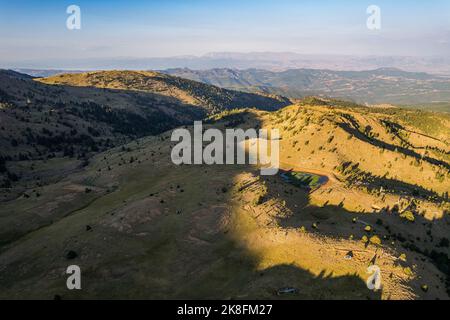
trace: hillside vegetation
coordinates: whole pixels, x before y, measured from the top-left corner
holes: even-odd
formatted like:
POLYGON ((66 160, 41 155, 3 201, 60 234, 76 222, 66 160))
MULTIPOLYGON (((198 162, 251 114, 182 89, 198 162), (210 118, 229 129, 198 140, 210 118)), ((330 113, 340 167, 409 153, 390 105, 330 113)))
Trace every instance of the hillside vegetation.
MULTIPOLYGON (((0 264, 2 268, 0 275, 0 297, 125 298, 324 299, 448 299, 449 279, 450 169, 449 154, 450 118, 437 113, 391 108, 369 108, 340 101, 311 98, 272 112, 253 109, 227 110, 209 117, 205 128, 275 128, 281 131, 281 173, 275 176, 261 176, 257 166, 237 165, 174 165, 170 159, 171 148, 170 131, 151 137, 145 137, 97 154, 84 166, 51 183, 30 185, 17 199, 2 202, 0 209, 0 264), (78 292, 65 290, 64 271, 68 264, 77 264, 83 269, 83 290, 78 292), (374 264, 380 267, 382 275, 382 290, 375 292, 366 289, 367 267, 374 264), (288 172, 297 179, 294 183, 281 175, 288 172), (293 288, 292 293, 283 296, 283 288, 293 288)), ((35 165, 40 170, 51 163, 47 161, 35 165)))
POLYGON ((259 94, 245 93, 221 88, 199 82, 155 72, 135 71, 102 71, 98 72, 93 72, 77 74, 64 74, 37 80, 43 83, 50 84, 90 87, 138 91, 150 92, 175 98, 186 104, 199 106, 207 110, 208 113, 214 113, 228 109, 234 108, 251 107, 257 107, 264 110, 275 110, 287 105, 289 100, 280 96, 266 96, 259 94))
POLYGON ((117 71, 74 74, 65 74, 49 78, 35 78, 12 71, 0 70, 0 188, 0 198, 9 199, 16 197, 18 192, 11 192, 10 187, 21 192, 37 179, 44 181, 57 177, 80 166, 86 165, 91 155, 126 143, 140 137, 159 134, 170 129, 202 119, 206 116, 232 108, 261 106, 262 109, 275 110, 287 105, 290 101, 281 97, 272 97, 226 90, 204 84, 152 72, 117 71), (55 168, 65 168, 60 172, 44 165, 42 171, 38 165, 49 161, 59 165, 55 168))

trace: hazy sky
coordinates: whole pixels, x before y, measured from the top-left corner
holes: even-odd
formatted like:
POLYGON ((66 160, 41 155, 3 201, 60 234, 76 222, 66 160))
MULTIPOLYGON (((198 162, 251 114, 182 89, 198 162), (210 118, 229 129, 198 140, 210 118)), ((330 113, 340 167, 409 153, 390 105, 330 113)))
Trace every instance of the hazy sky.
POLYGON ((166 0, 128 1, 96 0, 10 1, 0 0, 0 64, 27 60, 123 57, 148 57, 188 55, 201 55, 209 52, 226 51, 240 52, 263 51, 334 54, 375 55, 450 55, 450 0, 413 1, 345 0, 333 1, 271 0, 166 0), (81 9, 81 30, 67 30, 66 25, 66 7, 76 3, 81 9), (381 31, 372 31, 366 27, 367 7, 373 4, 381 7, 381 31))

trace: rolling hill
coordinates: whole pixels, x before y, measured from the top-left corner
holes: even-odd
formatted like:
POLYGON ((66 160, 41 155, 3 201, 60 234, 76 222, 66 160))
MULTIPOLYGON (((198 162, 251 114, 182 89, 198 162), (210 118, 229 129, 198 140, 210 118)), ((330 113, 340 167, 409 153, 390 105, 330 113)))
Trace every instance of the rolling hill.
MULTIPOLYGON (((0 150, 1 172, 0 185, 7 188, 12 185, 24 183, 18 190, 26 188, 28 179, 49 179, 55 172, 46 169, 41 172, 35 169, 35 161, 48 162, 64 162, 62 174, 86 163, 91 155, 125 143, 139 137, 154 135, 231 108, 258 107, 269 110, 275 110, 289 104, 289 100, 281 97, 238 92, 152 72, 118 71, 98 72, 78 74, 64 74, 49 78, 35 78, 12 71, 0 71, 0 150)), ((14 192, 2 192, 2 197, 10 198, 18 195, 14 192)))
POLYGON ((207 85, 199 82, 155 72, 143 71, 101 71, 76 74, 63 74, 37 80, 46 84, 59 85, 65 85, 83 87, 92 87, 117 90, 129 90, 143 92, 149 92, 178 99, 181 103, 202 107, 208 114, 219 112, 225 110, 234 108, 257 107, 264 110, 275 110, 289 104, 289 100, 281 96, 256 94, 223 89, 217 86, 207 85))
MULTIPOLYGON (((210 116, 204 127, 224 130, 229 127, 280 129, 281 171, 277 176, 261 176, 257 166, 241 165, 174 165, 170 159, 171 148, 171 130, 152 137, 145 137, 94 155, 87 164, 56 181, 30 187, 19 198, 1 203, 0 211, 0 264, 2 268, 0 297, 62 299, 81 298, 129 298, 308 299, 448 299, 449 278, 449 213, 450 167, 449 154, 450 118, 444 114, 395 108, 371 108, 335 100, 315 98, 304 100, 276 111, 265 111, 254 109, 228 110, 210 116), (80 265, 83 276, 83 291, 66 291, 64 269, 70 264, 80 265), (369 265, 378 265, 382 275, 382 289, 374 293, 366 287, 369 265)), ((37 171, 44 164, 36 164, 37 171)))
POLYGON ((196 70, 184 69, 170 69, 162 72, 226 88, 279 94, 293 98, 318 95, 349 100, 364 104, 377 104, 386 103, 402 105, 430 105, 450 102, 450 81, 448 77, 431 75, 426 73, 408 72, 393 68, 381 68, 376 70, 364 71, 337 71, 314 69, 291 69, 278 72, 259 69, 249 69, 245 70, 229 69, 196 70))
POLYGON ((66 149, 67 145, 78 146, 86 152, 93 148, 95 151, 104 145, 108 147, 118 142, 123 143, 128 138, 160 133, 174 127, 200 119, 210 114, 233 108, 241 108, 258 106, 263 109, 275 110, 289 104, 289 100, 278 96, 266 96, 221 89, 217 87, 156 73, 128 71, 112 72, 113 71, 76 74, 65 74, 48 78, 35 78, 11 71, 0 71, 0 96, 3 138, 0 143, 3 155, 16 159, 57 152, 74 153, 66 149))

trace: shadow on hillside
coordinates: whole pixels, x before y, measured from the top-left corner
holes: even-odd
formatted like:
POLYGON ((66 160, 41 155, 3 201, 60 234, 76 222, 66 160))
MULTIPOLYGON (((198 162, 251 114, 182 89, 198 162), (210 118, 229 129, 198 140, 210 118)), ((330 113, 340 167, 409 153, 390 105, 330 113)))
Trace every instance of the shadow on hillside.
MULTIPOLYGON (((59 239, 53 239, 52 227, 43 227, 35 237, 13 244, 7 251, 0 254, 0 265, 4 266, 0 275, 0 282, 5 289, 0 291, 0 297, 6 298, 17 297, 52 298, 56 293, 64 298, 195 298, 199 299, 216 298, 235 298, 340 299, 381 299, 381 293, 368 290, 364 281, 359 277, 353 274, 337 277, 323 272, 317 276, 309 271, 285 263, 260 270, 258 254, 245 249, 236 237, 221 229, 213 231, 223 217, 211 211, 204 215, 198 214, 201 207, 193 211, 198 216, 182 213, 168 212, 138 224, 134 232, 146 232, 145 236, 136 237, 131 241, 132 234, 122 233, 114 229, 108 229, 98 221, 76 221, 80 224, 67 224, 59 239), (49 270, 64 270, 69 262, 62 252, 68 249, 79 252, 79 257, 69 263, 83 262, 83 290, 69 292, 60 278, 49 275, 49 270), (106 243, 101 230, 109 230, 109 236, 118 246, 106 243), (295 293, 277 294, 281 288, 295 289, 295 293), (51 241, 43 248, 34 244, 39 241, 51 241), (84 229, 87 222, 92 226, 91 232, 84 229), (33 246, 27 247, 27 241, 33 240, 33 246), (93 258, 101 252, 101 259, 93 258)), ((346 239, 348 235, 338 234, 340 223, 352 224, 351 219, 357 214, 346 210, 341 206, 326 205, 322 208, 310 206, 309 192, 283 183, 282 178, 276 177, 261 177, 267 181, 268 195, 281 199, 295 216, 275 218, 279 226, 284 229, 297 228, 306 224, 309 231, 328 237, 346 239), (320 222, 317 229, 311 229, 311 225, 320 222), (284 188, 298 190, 285 193, 284 188)), ((160 209, 169 201, 161 197, 149 207, 134 207, 130 200, 130 217, 124 214, 125 223, 132 223, 141 214, 148 214, 148 209, 160 209)), ((204 188, 204 197, 210 199, 223 195, 223 191, 204 188)), ((209 181, 211 173, 189 167, 193 178, 203 174, 205 181, 209 181)), ((181 178, 181 183, 186 185, 183 195, 189 196, 189 174, 181 178)), ((229 186, 233 184, 235 176, 229 174, 221 183, 229 186)), ((115 211, 108 208, 101 219, 116 219, 112 215, 115 211)), ((231 200, 227 195, 221 205, 231 205, 231 200)), ((119 206, 127 208, 128 203, 124 200, 119 206)), ((175 185, 180 182, 170 175, 175 185)), ((180 195, 180 191, 172 190, 172 194, 180 195)), ((369 222, 373 223, 375 217, 369 216, 369 222)), ((257 119, 253 119, 253 125, 258 125, 257 119)))
MULTIPOLYGON (((376 235, 383 239, 382 244, 402 253, 405 249, 416 253, 431 260, 436 267, 450 279, 450 261, 444 249, 434 248, 433 237, 430 230, 424 230, 423 226, 437 225, 444 229, 449 222, 447 215, 441 219, 431 222, 420 215, 416 215, 414 224, 401 217, 399 213, 388 209, 383 211, 379 214, 361 216, 360 212, 352 212, 345 209, 342 203, 338 205, 330 205, 326 203, 321 207, 311 205, 309 191, 290 184, 284 180, 279 175, 274 177, 268 176, 260 176, 268 190, 264 202, 274 198, 280 199, 288 210, 292 212, 292 216, 283 214, 276 218, 279 226, 286 229, 297 228, 304 228, 309 232, 337 239, 347 239, 352 236, 356 239, 366 236, 370 237, 376 235), (367 224, 373 228, 369 233, 363 229, 367 224), (420 244, 421 240, 428 237, 427 245, 420 244), (387 244, 395 240, 396 246, 387 244), (352 221, 355 217, 357 222, 352 221)), ((433 192, 420 187, 392 179, 381 177, 371 177, 371 184, 386 187, 395 186, 393 193, 410 199, 417 198, 434 198, 433 201, 445 201, 445 199, 433 192)), ((418 269, 418 278, 411 281, 415 288, 419 288, 417 281, 421 277, 418 269)), ((242 123, 234 115, 231 122, 238 125, 242 123)), ((420 289, 416 289, 415 294, 420 297, 424 294, 420 289)), ((258 119, 253 119, 256 124, 258 119)))
MULTIPOLYGON (((355 275, 338 276, 334 276, 324 270, 320 274, 316 276, 307 271, 291 265, 277 265, 277 266, 264 270, 262 277, 271 277, 277 274, 283 274, 283 286, 288 289, 291 284, 299 283, 298 294, 292 296, 299 299, 330 300, 356 300, 360 299, 381 300, 381 291, 374 292, 368 289, 366 285, 359 276, 355 275), (308 288, 305 292, 301 292, 303 288, 308 288)), ((260 282, 264 283, 264 279, 260 282)))
POLYGON ((186 103, 180 99, 163 95, 163 94, 141 91, 122 89, 114 89, 91 87, 81 87, 65 85, 52 85, 40 83, 40 85, 45 86, 46 90, 53 90, 48 95, 58 99, 62 95, 68 97, 87 97, 87 98, 69 102, 69 108, 72 104, 76 107, 82 107, 79 109, 80 115, 85 115, 86 120, 91 120, 103 122, 112 125, 117 132, 130 133, 135 136, 140 137, 151 134, 156 135, 181 125, 189 124, 195 120, 200 120, 206 116, 206 111, 202 107, 186 103), (126 115, 133 114, 121 124, 113 118, 108 115, 115 111, 120 112, 126 115), (92 98, 98 97, 101 102, 94 102, 92 98), (93 110, 89 110, 90 106, 93 110), (103 112, 104 109, 108 113, 103 112))
MULTIPOLYGON (((167 203, 176 202, 162 191, 171 188, 167 183, 161 186, 161 192, 149 197, 156 200, 152 206, 135 207, 131 200, 129 215, 113 216, 114 210, 108 208, 102 219, 103 223, 69 217, 75 223, 65 226, 61 234, 54 233, 59 225, 45 227, 28 239, 16 243, 0 254, 0 263, 3 267, 0 276, 0 298, 28 298, 51 299, 55 296, 67 299, 229 299, 381 299, 381 293, 368 290, 364 281, 356 275, 335 276, 324 270, 318 275, 294 265, 285 263, 261 269, 259 253, 246 249, 241 238, 217 226, 224 217, 224 211, 215 211, 212 206, 208 212, 201 213, 203 206, 198 207, 192 212, 184 212, 184 203, 179 204, 183 210, 181 215, 172 211, 135 225, 132 233, 124 233, 115 229, 105 228, 105 219, 112 219, 118 224, 120 220, 126 225, 150 210, 162 208, 157 205, 163 199, 167 203), (68 264, 81 265, 83 290, 67 290, 64 276, 55 276, 54 271, 62 274, 68 264), (70 249, 77 253, 78 257, 68 261, 64 254, 70 249), (93 228, 89 232, 84 228, 87 223, 93 228), (145 236, 132 236, 140 232, 146 232, 145 236), (34 245, 45 241, 45 246, 34 245), (111 242, 105 242, 107 236, 111 242)), ((211 169, 188 167, 189 175, 184 175, 181 180, 170 180, 174 186, 180 184, 184 195, 194 191, 186 178, 204 175, 203 179, 209 179, 211 169)), ((218 197, 217 189, 206 188, 204 198, 218 197)), ((232 185, 235 176, 230 174, 220 184, 232 185)), ((224 193, 224 200, 220 205, 232 205, 228 195, 224 193)), ((237 173, 249 171, 246 169, 233 171, 237 173)), ((120 208, 129 204, 120 202, 120 208)))
MULTIPOLYGON (((217 283, 210 279, 208 289, 217 288, 212 290, 213 296, 220 296, 220 290, 224 287, 223 280, 229 286, 242 288, 237 296, 247 298, 328 299, 381 299, 382 291, 375 292, 368 289, 366 284, 357 274, 350 274, 343 276, 336 276, 324 270, 317 276, 306 270, 300 268, 292 264, 281 264, 262 270, 258 270, 259 259, 258 255, 247 251, 241 254, 247 258, 232 263, 239 264, 242 269, 237 271, 237 275, 225 280, 221 278, 217 283), (278 292, 282 289, 295 289, 295 293, 286 293, 278 292), (242 279, 242 275, 249 278, 242 279)), ((260 124, 250 111, 237 114, 233 114, 214 124, 220 124, 227 128, 237 127, 248 128, 258 128, 260 124)), ((294 204, 279 191, 272 188, 273 179, 278 180, 278 185, 282 186, 284 182, 279 176, 271 177, 261 176, 262 180, 267 182, 268 192, 267 198, 274 197, 286 202, 286 207, 293 210, 294 204)), ((302 202, 305 207, 309 202, 308 192, 296 187, 291 188, 298 190, 298 197, 295 202, 295 206, 302 202)), ((276 216, 274 222, 280 227, 287 230, 299 225, 294 226, 291 219, 287 218, 277 219, 276 216)), ((250 182, 240 188, 240 193, 253 188, 256 183, 250 182)), ((338 208, 342 212, 332 212, 338 215, 346 215, 350 219, 354 214, 338 208)), ((230 236, 236 248, 241 248, 242 244, 235 237, 230 236)), ((228 183, 233 183, 234 176, 230 176, 228 183)), ((313 221, 315 220, 306 218, 305 221, 313 221)), ((330 235, 323 232, 324 237, 330 235)), ((328 207, 335 211, 339 211, 334 208, 328 207)), ((195 299, 203 296, 194 296, 195 299)), ((210 120, 209 124, 214 123, 210 120)))
POLYGON ((427 156, 422 157, 421 155, 412 150, 399 146, 393 145, 377 139, 369 137, 359 131, 358 129, 351 126, 347 123, 338 123, 338 126, 348 133, 353 135, 355 137, 360 140, 368 143, 379 148, 385 149, 394 152, 399 152, 406 156, 414 157, 418 161, 420 160, 425 161, 431 164, 443 167, 450 171, 450 164, 444 161, 440 160, 427 156))
MULTIPOLYGON (((295 229, 337 240, 352 238, 357 241, 365 236, 369 238, 376 235, 382 240, 382 245, 394 250, 399 254, 403 252, 409 257, 413 256, 412 252, 419 255, 407 263, 399 262, 403 267, 410 267, 419 260, 430 260, 447 278, 447 289, 450 284, 450 260, 446 252, 445 248, 434 245, 433 235, 432 231, 434 227, 443 228, 450 223, 450 219, 446 217, 440 220, 430 221, 419 215, 415 215, 415 222, 413 223, 401 217, 399 213, 395 213, 383 211, 377 214, 363 214, 346 210, 342 205, 332 205, 326 204, 322 207, 311 205, 308 191, 288 184, 278 177, 265 177, 261 176, 268 190, 266 201, 275 198, 280 200, 291 213, 287 214, 282 214, 276 217, 277 226, 287 230, 295 229), (372 227, 370 233, 365 230, 366 226, 372 227), (292 192, 295 187, 299 190, 292 192), (392 241, 396 245, 391 245, 392 241)), ((423 297, 424 293, 420 288, 422 284, 427 282, 427 278, 421 275, 421 269, 416 269, 418 277, 410 280, 414 293, 419 297, 423 297)), ((370 246, 376 253, 380 247, 367 242, 366 247, 370 246)), ((341 257, 344 261, 344 250, 341 257)), ((379 257, 375 254, 375 260, 379 257)), ((445 282, 441 285, 446 286, 445 282)))
MULTIPOLYGON (((415 185, 395 179, 379 176, 375 176, 367 172, 361 171, 363 177, 362 182, 367 189, 371 191, 379 191, 382 186, 385 192, 406 196, 428 200, 435 202, 449 201, 449 200, 435 192, 422 187, 418 185, 415 185)), ((349 176, 347 181, 351 184, 355 184, 359 183, 361 177, 357 176, 349 176)))
MULTIPOLYGON (((191 290, 180 293, 180 298, 184 298, 188 297, 196 299, 205 299, 205 297, 218 298, 224 298, 223 293, 231 294, 226 298, 235 299, 288 299, 311 300, 380 300, 382 291, 372 291, 367 288, 366 284, 359 276, 352 274, 341 276, 335 276, 324 270, 317 275, 312 274, 310 271, 300 268, 294 265, 281 264, 262 270, 257 269, 257 260, 255 257, 252 262, 250 259, 245 262, 240 261, 239 269, 236 269, 237 273, 226 278, 217 277, 208 279, 208 288, 193 295, 191 290), (235 288, 229 292, 228 288, 235 288)), ((194 287, 202 284, 196 283, 194 287)))

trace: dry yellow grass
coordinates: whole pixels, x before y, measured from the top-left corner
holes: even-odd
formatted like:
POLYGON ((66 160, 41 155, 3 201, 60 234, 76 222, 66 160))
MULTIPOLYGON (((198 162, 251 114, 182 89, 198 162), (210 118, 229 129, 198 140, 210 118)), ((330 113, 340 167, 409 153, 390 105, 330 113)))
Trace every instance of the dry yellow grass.
MULTIPOLYGON (((422 251, 434 249, 438 240, 448 235, 446 208, 448 204, 396 191, 397 182, 392 185, 393 190, 385 194, 371 190, 373 182, 348 184, 348 176, 336 169, 345 161, 359 162, 361 169, 375 176, 383 176, 389 161, 393 164, 389 170, 398 182, 441 192, 448 190, 448 179, 432 183, 428 180, 436 166, 428 162, 422 164, 424 170, 417 174, 417 167, 407 167, 410 157, 403 158, 400 151, 383 151, 362 137, 348 139, 349 134, 336 121, 347 123, 342 113, 351 114, 361 126, 370 125, 378 135, 376 139, 385 141, 389 136, 378 123, 376 117, 355 111, 337 110, 313 106, 305 107, 291 106, 274 114, 251 110, 242 111, 242 127, 280 128, 282 132, 281 149, 282 169, 315 172, 329 177, 329 183, 313 192, 292 186, 278 176, 270 177, 259 176, 258 168, 247 166, 176 166, 170 163, 171 144, 166 142, 170 133, 129 144, 130 151, 119 148, 97 155, 89 166, 55 184, 38 189, 42 195, 39 199, 19 199, 7 208, 16 212, 16 219, 37 215, 43 208, 51 208, 44 220, 47 224, 7 245, 0 255, 0 264, 5 266, 0 277, 0 283, 6 283, 0 296, 52 298, 55 293, 67 298, 261 298, 278 299, 277 290, 284 287, 296 287, 299 293, 285 298, 298 299, 446 299, 445 276, 432 262, 414 248, 413 244, 422 251), (84 273, 86 289, 78 293, 65 291, 62 275, 66 264, 80 263, 84 273), (412 199, 417 201, 415 211, 427 210, 424 216, 416 213, 417 222, 411 223, 384 208, 398 204, 401 210, 409 206, 412 199), (379 265, 382 276, 382 290, 373 293, 366 287, 367 267, 372 264, 379 265), (75 261, 66 261, 64 252, 70 249, 77 250, 81 256, 75 261), (83 186, 93 188, 90 194, 82 193, 83 186), (352 260, 345 258, 349 251, 353 252, 352 260), (78 191, 77 197, 68 198, 74 191, 78 191), (92 226, 92 231, 86 232, 86 225, 92 226), (421 289, 425 284, 429 290, 425 292, 421 289)), ((214 126, 223 129, 227 118, 225 114, 214 126)))

